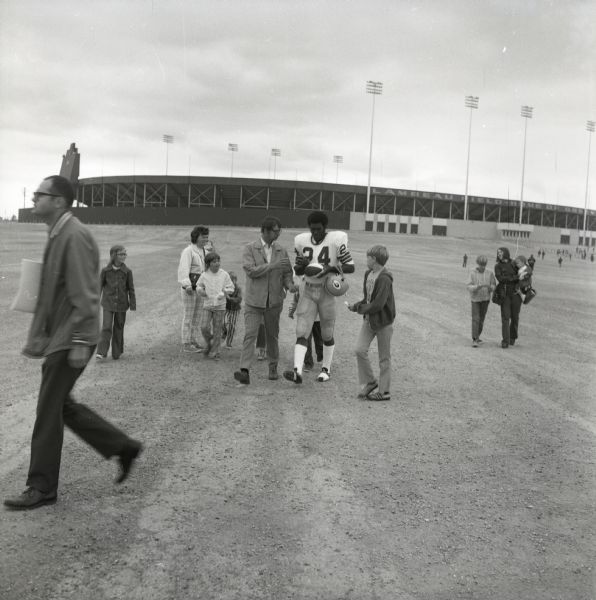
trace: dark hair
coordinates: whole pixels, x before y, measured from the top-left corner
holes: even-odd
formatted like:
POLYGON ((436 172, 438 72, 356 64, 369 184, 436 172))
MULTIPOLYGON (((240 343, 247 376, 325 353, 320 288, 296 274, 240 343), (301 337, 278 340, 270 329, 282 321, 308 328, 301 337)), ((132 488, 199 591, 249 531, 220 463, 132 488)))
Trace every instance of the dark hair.
POLYGON ((75 196, 75 192, 72 183, 64 177, 59 175, 54 175, 44 178, 44 181, 49 181, 52 192, 53 193, 57 194, 65 199, 68 206, 72 206, 75 196))
POLYGON ((126 249, 123 245, 122 245, 118 244, 113 246, 110 249, 110 260, 108 264, 114 264, 114 262, 118 253, 126 249))
POLYGON ((328 222, 328 217, 324 212, 320 211, 314 211, 308 215, 307 219, 307 223, 310 227, 313 223, 318 223, 322 224, 324 228, 327 228, 328 222))
POLYGON ((221 258, 219 254, 215 252, 208 252, 204 259, 205 265, 207 267, 209 267, 211 263, 215 260, 220 260, 221 258))
POLYGON ((209 228, 204 226, 199 225, 194 228, 191 233, 191 241, 194 245, 196 243, 199 236, 200 235, 209 235, 209 228))
POLYGON ((261 232, 273 230, 277 225, 281 230, 281 221, 276 217, 269 216, 264 219, 261 225, 261 232))

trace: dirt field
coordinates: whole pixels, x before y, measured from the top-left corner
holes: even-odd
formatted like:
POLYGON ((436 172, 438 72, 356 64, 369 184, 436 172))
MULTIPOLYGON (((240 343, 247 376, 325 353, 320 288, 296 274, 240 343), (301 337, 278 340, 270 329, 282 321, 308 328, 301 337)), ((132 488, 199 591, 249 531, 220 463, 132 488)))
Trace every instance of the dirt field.
MULTIPOLYGON (((180 352, 179 334, 181 315, 176 279, 177 263, 191 228, 94 226, 103 258, 113 242, 125 243, 137 287, 138 311, 128 315, 123 359, 90 365, 75 389, 76 396, 141 440, 147 447, 129 481, 119 487, 112 484, 117 468, 66 433, 58 504, 23 514, 0 510, 0 596, 1 600, 331 599, 444 600, 589 600, 595 598, 596 505, 596 263, 574 259, 557 266, 553 247, 535 269, 536 300, 522 309, 517 346, 501 350, 498 307, 490 305, 482 348, 471 348, 469 301, 460 257, 485 252, 493 263, 497 243, 351 232, 350 244, 357 267, 347 299, 359 297, 367 247, 377 242, 389 246, 398 310, 393 346, 392 402, 375 404, 359 401, 353 350, 360 317, 340 308, 336 332, 336 355, 330 383, 317 383, 312 372, 301 388, 285 381, 268 382, 266 363, 255 363, 249 388, 238 389, 231 375, 237 366, 243 330, 241 318, 234 349, 217 362, 180 352)), ((19 355, 31 316, 7 310, 18 285, 21 258, 40 259, 45 241, 45 225, 0 225, 0 371, 0 475, 2 497, 24 489, 41 363, 19 355)), ((255 238, 256 230, 214 228, 211 233, 225 269, 239 271, 240 245, 255 238)), ((291 363, 295 326, 283 311, 280 370, 291 363)), ((285 230, 279 241, 291 250, 295 231, 285 230)))

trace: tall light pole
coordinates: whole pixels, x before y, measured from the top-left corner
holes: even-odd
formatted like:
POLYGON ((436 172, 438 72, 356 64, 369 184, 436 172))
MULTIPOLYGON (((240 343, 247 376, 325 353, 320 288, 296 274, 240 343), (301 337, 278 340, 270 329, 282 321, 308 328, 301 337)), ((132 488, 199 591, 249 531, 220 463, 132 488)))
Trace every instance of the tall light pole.
POLYGON ((588 147, 587 172, 586 178, 585 201, 583 223, 583 245, 586 246, 586 236, 587 214, 589 183, 590 158, 591 144, 591 135, 595 130, 595 122, 589 120, 586 124, 586 129, 588 132, 588 136, 589 140, 588 147))
POLYGON ((370 188, 371 178, 372 156, 374 124, 375 104, 375 99, 376 95, 381 95, 383 90, 383 82, 367 81, 366 86, 366 92, 372 95, 372 110, 371 127, 370 146, 369 155, 368 178, 367 191, 366 208, 366 212, 369 213, 370 205, 370 188))
POLYGON ((169 145, 173 143, 174 141, 174 136, 168 134, 164 134, 162 138, 163 141, 166 145, 166 166, 165 173, 167 177, 168 169, 168 153, 169 145))
POLYGON ((336 165, 336 185, 338 182, 338 174, 339 164, 343 164, 343 156, 339 155, 334 155, 333 157, 333 161, 336 165))
POLYGON ((238 145, 234 143, 228 143, 228 151, 232 152, 231 157, 231 178, 233 178, 234 157, 234 153, 238 152, 238 145))
POLYGON ((522 225, 523 203, 524 182, 525 172, 526 142, 527 136, 527 127, 528 119, 532 119, 533 107, 523 105, 521 108, 521 116, 525 119, 524 124, 524 140, 523 149, 522 172, 521 184, 520 201, 520 205, 519 224, 522 225))
POLYGON ((470 157, 471 141, 472 119, 473 110, 478 108, 479 97, 470 95, 465 97, 465 106, 470 109, 469 122, 468 145, 467 159, 464 206, 464 220, 468 220, 468 191, 469 171, 470 157))
POLYGON ((276 175, 276 159, 281 156, 281 150, 277 148, 272 148, 271 152, 271 156, 275 157, 274 158, 274 171, 273 178, 275 181, 276 175))

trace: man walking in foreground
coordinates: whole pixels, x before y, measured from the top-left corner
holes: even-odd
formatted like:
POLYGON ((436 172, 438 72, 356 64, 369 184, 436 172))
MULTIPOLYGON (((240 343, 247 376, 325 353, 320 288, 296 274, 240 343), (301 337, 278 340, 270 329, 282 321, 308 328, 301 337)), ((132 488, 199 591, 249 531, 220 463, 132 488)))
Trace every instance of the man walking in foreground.
POLYGON ((99 250, 90 232, 70 211, 74 197, 73 187, 65 177, 52 176, 43 180, 34 195, 34 213, 44 220, 49 228, 49 237, 44 253, 41 288, 26 345, 22 353, 29 358, 45 358, 31 443, 31 456, 26 489, 21 495, 5 499, 3 504, 11 510, 25 510, 56 502, 64 431, 64 424, 107 459, 118 456, 120 471, 115 482, 122 483, 129 474, 133 463, 141 451, 142 446, 87 407, 74 401, 70 392, 92 356, 99 337, 99 250))

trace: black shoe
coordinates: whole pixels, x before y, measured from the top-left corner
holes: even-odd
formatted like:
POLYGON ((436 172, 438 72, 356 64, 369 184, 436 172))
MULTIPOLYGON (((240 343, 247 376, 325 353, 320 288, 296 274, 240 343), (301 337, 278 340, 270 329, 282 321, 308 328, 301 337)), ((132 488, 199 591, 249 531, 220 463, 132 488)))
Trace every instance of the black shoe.
POLYGON ((249 372, 247 371, 240 370, 234 372, 234 378, 239 382, 242 384, 248 385, 250 382, 249 372))
POLYGON ((288 370, 283 372, 283 375, 286 380, 294 382, 296 384, 301 384, 302 382, 302 377, 299 373, 298 375, 297 369, 291 370, 293 371, 288 370))
POLYGON ((114 482, 120 484, 125 481, 129 475, 132 468, 133 462, 137 459, 143 448, 141 443, 133 440, 120 454, 118 459, 120 467, 120 473, 114 482))
POLYGON ((509 343, 505 341, 502 341, 501 346, 503 348, 507 348, 509 347, 509 343))
POLYGON ((277 364, 270 364, 269 366, 269 370, 268 379, 271 380, 278 380, 279 376, 277 370, 277 364))
POLYGON ((44 505, 54 504, 57 500, 57 496, 55 492, 45 493, 33 487, 28 487, 21 495, 4 499, 4 505, 11 510, 29 510, 37 508, 44 505))
POLYGON ((515 344, 515 339, 510 339, 509 345, 512 346, 516 345, 515 344))

